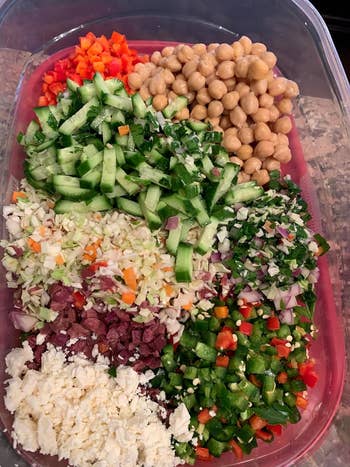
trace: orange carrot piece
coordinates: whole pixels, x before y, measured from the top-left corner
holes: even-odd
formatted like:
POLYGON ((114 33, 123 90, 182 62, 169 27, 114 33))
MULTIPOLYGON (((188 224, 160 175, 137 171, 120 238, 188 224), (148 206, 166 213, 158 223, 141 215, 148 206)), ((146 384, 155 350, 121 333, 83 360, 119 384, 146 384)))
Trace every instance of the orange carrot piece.
POLYGON ((278 383, 283 384, 285 384, 288 380, 288 376, 286 372, 283 371, 281 372, 277 375, 277 379, 278 383))
POLYGON ((60 254, 56 255, 55 260, 56 264, 59 265, 63 265, 65 261, 64 260, 63 256, 60 252, 60 254))
POLYGON ((308 404, 308 400, 301 396, 302 395, 297 395, 296 400, 296 406, 303 409, 306 409, 308 404))
POLYGON ((171 284, 166 283, 164 287, 164 288, 166 292, 167 296, 171 296, 173 292, 174 289, 173 288, 171 284))
POLYGON ((120 136, 123 136, 129 134, 130 130, 129 125, 123 125, 118 127, 118 132, 120 136))
POLYGON ((173 267, 169 266, 166 266, 161 268, 162 270, 162 271, 166 272, 170 272, 173 271, 173 267))
POLYGON ((209 409, 207 408, 203 408, 199 413, 197 417, 199 422, 199 423, 204 424, 208 423, 209 421, 212 417, 209 412, 209 409))
POLYGON ((253 415, 249 420, 250 426, 251 426, 253 430, 259 430, 263 428, 267 425, 267 421, 266 421, 259 416, 257 415, 253 415))
POLYGON ((192 305, 192 302, 190 302, 182 306, 183 309, 187 311, 190 311, 192 307, 193 303, 192 305))
POLYGON ((41 251, 41 247, 40 243, 37 242, 30 237, 27 239, 27 243, 29 247, 32 251, 36 253, 40 253, 41 251))
POLYGON ((47 228, 44 226, 40 226, 39 231, 39 235, 43 237, 45 236, 47 232, 47 228))
POLYGON ((26 193, 25 193, 21 191, 14 191, 12 195, 12 202, 16 203, 20 198, 22 199, 26 199, 27 197, 26 193))
POLYGON ((219 319, 223 319, 227 318, 229 313, 228 312, 228 307, 226 306, 218 306, 214 307, 214 315, 219 319))
POLYGON ((136 298, 136 297, 135 293, 130 291, 131 292, 126 292, 122 293, 122 294, 121 298, 123 302, 129 305, 132 305, 134 302, 136 298))
POLYGON ((229 364, 229 357, 227 356, 217 356, 216 359, 216 366, 218 367, 222 367, 227 368, 229 364))
POLYGON ((134 268, 130 267, 125 269, 122 272, 124 281, 127 286, 134 291, 138 290, 137 289, 137 280, 134 268))

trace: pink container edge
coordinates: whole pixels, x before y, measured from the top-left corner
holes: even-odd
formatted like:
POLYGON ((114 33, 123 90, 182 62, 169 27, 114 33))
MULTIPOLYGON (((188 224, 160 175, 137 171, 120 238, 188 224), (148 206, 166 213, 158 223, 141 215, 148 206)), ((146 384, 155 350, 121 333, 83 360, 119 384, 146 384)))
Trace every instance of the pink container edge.
MULTIPOLYGON (((331 284, 327 257, 319 258, 320 277, 317 290, 318 298, 315 317, 320 333, 318 340, 312 345, 311 356, 317 359, 317 367, 320 377, 318 385, 310 391, 310 403, 300 422, 287 428, 281 438, 275 440, 272 445, 262 444, 242 461, 236 461, 230 453, 211 463, 197 462, 198 466, 211 465, 217 467, 228 467, 234 465, 277 467, 291 465, 301 459, 305 454, 315 450, 320 444, 337 410, 343 390, 345 367, 345 347, 343 329, 336 310, 331 284), (313 423, 307 423, 311 418, 313 423)), ((16 134, 33 116, 31 109, 35 104, 36 90, 38 93, 41 74, 50 67, 50 63, 65 56, 70 49, 65 49, 58 52, 37 67, 29 78, 24 75, 17 91, 17 106, 12 128, 9 150, 8 154, 13 154, 10 163, 10 173, 18 179, 22 174, 21 164, 23 159, 23 153, 15 141, 16 134)), ((294 181, 301 186, 304 199, 308 202, 313 218, 310 226, 316 231, 321 231, 321 215, 316 196, 310 178, 295 124, 289 136, 293 159, 285 169, 285 173, 289 173, 294 181)), ((129 41, 130 46, 142 53, 150 53, 167 45, 176 45, 177 42, 134 41, 129 41)), ((65 462, 45 456, 21 451, 24 458, 32 464, 44 466, 64 466, 65 462)), ((2 397, 0 403, 0 420, 9 432, 11 417, 5 410, 2 397)), ((0 376, 3 382, 5 377, 2 361, 0 367, 0 376)), ((3 386, 0 393, 3 394, 3 386)))

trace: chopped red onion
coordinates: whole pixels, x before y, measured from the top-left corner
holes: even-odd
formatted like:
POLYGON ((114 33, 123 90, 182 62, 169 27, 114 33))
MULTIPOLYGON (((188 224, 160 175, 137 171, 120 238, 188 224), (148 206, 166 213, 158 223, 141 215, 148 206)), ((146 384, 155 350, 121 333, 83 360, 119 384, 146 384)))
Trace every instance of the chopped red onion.
POLYGON ((249 303, 259 302, 261 301, 263 297, 262 296, 259 292, 252 290, 247 290, 245 289, 238 294, 238 298, 241 299, 245 300, 249 303))
POLYGON ((279 317, 280 322, 285 324, 292 325, 294 324, 294 319, 293 310, 289 308, 280 312, 279 317))
POLYGON ((179 223, 179 217, 177 216, 172 216, 167 219, 167 221, 165 227, 166 230, 173 230, 177 228, 179 223))
POLYGON ((210 261, 213 263, 217 263, 221 261, 221 253, 219 252, 213 252, 210 257, 210 261))
POLYGON ((289 234, 288 230, 280 226, 278 226, 277 225, 276 230, 283 238, 287 238, 289 234))
POLYGON ((10 313, 10 317, 12 321, 15 328, 19 330, 21 330, 25 332, 28 332, 33 329, 36 324, 39 320, 35 317, 34 317, 22 312, 13 311, 11 312, 10 313))
POLYGON ((218 167, 214 167, 211 171, 212 175, 219 177, 221 173, 220 169, 218 167))

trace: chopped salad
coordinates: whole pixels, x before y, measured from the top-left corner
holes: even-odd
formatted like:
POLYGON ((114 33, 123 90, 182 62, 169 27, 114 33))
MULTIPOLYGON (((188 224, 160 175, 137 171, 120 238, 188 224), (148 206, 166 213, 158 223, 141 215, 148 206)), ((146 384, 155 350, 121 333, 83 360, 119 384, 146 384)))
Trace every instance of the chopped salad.
POLYGON ((319 380, 309 350, 318 333, 313 323, 318 275, 317 258, 329 249, 327 242, 308 228, 310 213, 297 185, 287 176, 281 177, 280 164, 289 161, 290 99, 298 93, 296 83, 274 75, 275 57, 265 46, 243 37, 234 43, 170 47, 141 58, 128 47, 124 36, 114 32, 110 39, 87 34, 67 59, 58 61, 43 77, 43 87, 35 117, 17 138, 25 151, 24 178, 3 211, 9 238, 1 241, 7 283, 15 298, 10 314, 14 327, 21 331, 21 345, 7 354, 6 408, 15 415, 11 434, 15 446, 64 459, 75 466, 169 466, 211 459, 231 451, 231 463, 249 453, 261 442, 271 442, 290 423, 297 423, 308 404, 308 392, 319 380))

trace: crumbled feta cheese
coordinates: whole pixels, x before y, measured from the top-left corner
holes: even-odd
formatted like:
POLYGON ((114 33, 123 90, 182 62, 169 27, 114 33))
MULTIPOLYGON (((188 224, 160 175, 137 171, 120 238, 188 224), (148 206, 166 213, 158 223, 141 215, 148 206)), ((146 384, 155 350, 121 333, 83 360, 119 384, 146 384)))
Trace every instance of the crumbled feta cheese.
POLYGON ((27 341, 24 341, 22 348, 17 348, 13 350, 7 355, 5 360, 6 362, 6 371, 10 376, 15 377, 19 377, 26 368, 25 363, 33 361, 34 355, 30 346, 27 341))
POLYGON ((241 207, 237 212, 237 219, 240 220, 246 220, 248 216, 248 213, 249 211, 247 207, 241 207))
POLYGON ((193 436, 193 432, 189 431, 190 421, 190 415, 184 403, 181 403, 175 410, 171 415, 170 413, 169 422, 170 426, 169 429, 172 434, 177 441, 182 442, 189 442, 193 436))
POLYGON ((200 384, 200 379, 198 378, 194 378, 193 381, 193 385, 196 386, 200 384))

